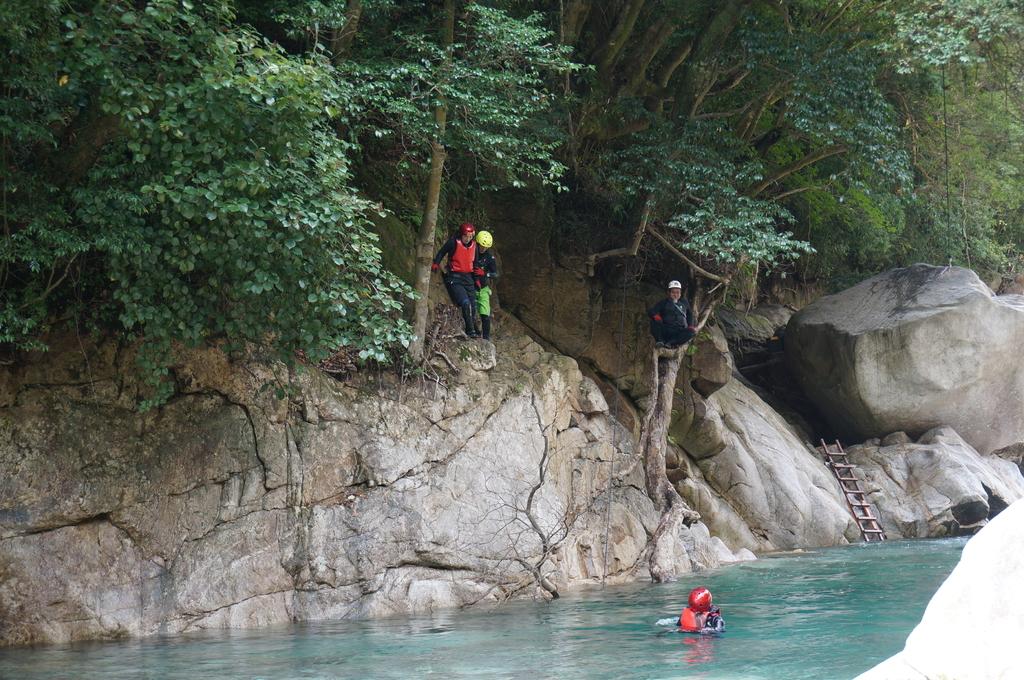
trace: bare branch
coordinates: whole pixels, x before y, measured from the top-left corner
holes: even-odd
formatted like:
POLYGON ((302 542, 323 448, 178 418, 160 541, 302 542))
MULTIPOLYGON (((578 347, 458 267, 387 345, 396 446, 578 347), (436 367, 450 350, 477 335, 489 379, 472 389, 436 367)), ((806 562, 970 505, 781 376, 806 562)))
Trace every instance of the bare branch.
POLYGON ((453 371, 458 372, 459 370, 457 366, 453 362, 445 353, 439 350, 434 350, 433 355, 439 357, 444 360, 447 364, 453 371))
POLYGON ((824 188, 825 185, 809 185, 787 190, 771 197, 773 201, 777 201, 793 195, 799 194, 809 190, 815 190, 824 188))
POLYGON ((843 154, 849 150, 846 145, 833 145, 818 149, 780 170, 773 175, 750 187, 745 193, 749 196, 756 196, 773 184, 813 164, 832 156, 843 154))
POLYGON ((643 236, 646 231, 653 205, 653 201, 650 195, 645 203, 642 215, 630 246, 622 248, 613 249, 590 255, 586 260, 588 276, 594 276, 597 261, 605 259, 620 256, 636 256, 638 252, 643 236))
POLYGON ((695 263, 665 237, 652 227, 647 227, 647 232, 656 237, 671 253, 685 262, 692 270, 705 278, 723 283, 728 283, 729 278, 720 276, 712 273, 704 269, 695 263))

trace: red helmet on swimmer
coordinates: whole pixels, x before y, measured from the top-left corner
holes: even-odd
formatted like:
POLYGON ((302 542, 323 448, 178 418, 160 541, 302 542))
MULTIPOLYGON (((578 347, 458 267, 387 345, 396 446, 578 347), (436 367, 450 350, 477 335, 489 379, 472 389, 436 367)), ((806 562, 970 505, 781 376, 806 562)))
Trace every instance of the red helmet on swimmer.
POLYGON ((459 232, 460 236, 464 236, 468 234, 475 234, 476 230, 474 224, 466 222, 460 225, 459 232))
POLYGON ((709 590, 705 587, 696 587, 689 593, 688 604, 689 608, 697 612, 706 612, 710 610, 712 603, 712 596, 709 590))

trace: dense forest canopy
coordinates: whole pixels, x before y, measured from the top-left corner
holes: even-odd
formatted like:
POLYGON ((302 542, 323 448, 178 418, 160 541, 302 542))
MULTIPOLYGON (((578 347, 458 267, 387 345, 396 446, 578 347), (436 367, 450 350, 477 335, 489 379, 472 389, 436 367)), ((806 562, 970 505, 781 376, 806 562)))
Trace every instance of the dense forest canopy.
POLYGON ((0 6, 0 212, 0 343, 9 349, 38 348, 53 325, 111 329, 144 339, 143 366, 158 384, 169 345, 223 339, 231 346, 254 343, 289 361, 300 350, 313 360, 348 346, 365 358, 387 361, 423 331, 428 266, 435 236, 478 214, 484 193, 509 186, 554 200, 566 244, 583 256, 650 248, 686 264, 699 307, 706 315, 723 299, 736 275, 757 278, 770 269, 829 286, 846 284, 882 269, 915 261, 964 264, 987 274, 1017 272, 1024 239, 1023 3, 1019 0, 562 0, 558 2, 435 0, 13 0, 0 6), (415 234, 418 272, 410 282, 384 267, 372 220, 390 212, 415 234), (416 315, 404 311, 418 296, 416 315))

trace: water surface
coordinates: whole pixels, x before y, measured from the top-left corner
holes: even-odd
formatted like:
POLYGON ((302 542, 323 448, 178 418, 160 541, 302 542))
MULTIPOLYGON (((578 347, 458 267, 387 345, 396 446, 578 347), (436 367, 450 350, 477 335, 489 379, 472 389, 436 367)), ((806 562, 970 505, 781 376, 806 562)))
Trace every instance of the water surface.
POLYGON ((849 679, 900 650, 933 593, 956 564, 966 539, 863 544, 768 558, 686 577, 671 585, 638 584, 576 591, 552 603, 515 602, 490 610, 452 611, 417 617, 295 625, 251 631, 206 632, 170 638, 19 649, 0 651, 0 678, 26 680, 64 678, 77 680, 238 678, 272 680, 299 678, 578 678, 672 678, 786 680, 849 679), (690 588, 707 584, 727 621, 727 633, 719 638, 687 635, 656 624, 659 619, 677 615, 690 588))

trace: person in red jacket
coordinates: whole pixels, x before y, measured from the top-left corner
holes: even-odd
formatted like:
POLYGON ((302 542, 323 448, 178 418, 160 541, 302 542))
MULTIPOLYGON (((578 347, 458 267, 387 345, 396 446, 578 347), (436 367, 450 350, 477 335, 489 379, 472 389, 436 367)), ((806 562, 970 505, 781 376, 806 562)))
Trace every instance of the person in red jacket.
POLYGON ((480 337, 476 327, 475 314, 476 286, 474 276, 483 276, 484 272, 477 263, 478 249, 475 240, 476 229, 472 223, 463 223, 460 227, 458 233, 447 241, 438 252, 432 262, 431 271, 439 271, 442 258, 448 257, 447 269, 443 279, 451 300, 462 312, 466 335, 471 338, 480 337))
POLYGON ((667 297, 649 309, 647 313, 651 321, 651 331, 656 343, 656 347, 679 347, 693 338, 696 332, 692 311, 688 302, 682 298, 682 288, 679 281, 675 280, 668 283, 667 297))
POLYGON ((679 626, 684 632, 703 633, 717 633, 724 632, 725 625, 719 608, 712 605, 712 595, 706 587, 696 587, 690 593, 688 599, 688 606, 682 610, 679 620, 679 626))

